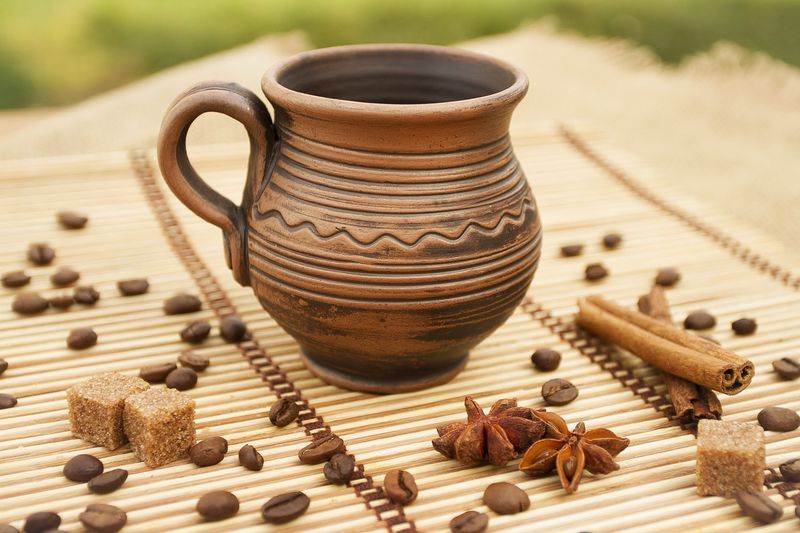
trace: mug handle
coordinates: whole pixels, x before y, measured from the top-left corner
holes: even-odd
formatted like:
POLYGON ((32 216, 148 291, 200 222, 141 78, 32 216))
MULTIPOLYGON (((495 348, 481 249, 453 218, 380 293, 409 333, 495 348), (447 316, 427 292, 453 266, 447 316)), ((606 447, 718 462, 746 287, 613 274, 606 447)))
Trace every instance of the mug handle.
POLYGON ((267 177, 267 170, 277 138, 271 117, 264 103, 249 90, 235 83, 219 82, 205 82, 191 88, 179 96, 168 109, 162 122, 157 145, 159 166, 166 183, 179 200, 201 218, 223 229, 226 260, 237 282, 245 286, 250 285, 247 245, 247 213, 267 177), (189 160, 186 148, 186 138, 189 128, 195 119, 205 112, 216 112, 224 114, 240 122, 246 129, 250 143, 250 150, 247 175, 240 207, 213 189, 198 175, 189 160))

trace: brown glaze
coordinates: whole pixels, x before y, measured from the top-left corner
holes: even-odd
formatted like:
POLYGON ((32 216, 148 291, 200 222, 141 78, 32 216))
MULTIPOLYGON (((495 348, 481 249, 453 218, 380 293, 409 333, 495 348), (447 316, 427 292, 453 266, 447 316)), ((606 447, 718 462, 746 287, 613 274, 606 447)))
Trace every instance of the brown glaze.
POLYGON ((299 342, 308 368, 327 381, 346 388, 383 393, 415 390, 448 381, 462 369, 470 350, 506 320, 523 297, 537 267, 542 231, 535 202, 509 142, 508 127, 513 109, 528 89, 524 73, 500 61, 461 50, 423 45, 359 45, 318 50, 297 55, 267 71, 261 83, 275 110, 275 126, 261 100, 239 85, 215 82, 198 85, 180 96, 166 114, 159 139, 159 165, 170 188, 194 213, 223 229, 226 256, 238 282, 252 286, 264 309, 299 342), (223 112, 244 124, 251 142, 249 167, 241 207, 215 192, 194 171, 185 152, 186 131, 196 117, 207 111, 223 112))

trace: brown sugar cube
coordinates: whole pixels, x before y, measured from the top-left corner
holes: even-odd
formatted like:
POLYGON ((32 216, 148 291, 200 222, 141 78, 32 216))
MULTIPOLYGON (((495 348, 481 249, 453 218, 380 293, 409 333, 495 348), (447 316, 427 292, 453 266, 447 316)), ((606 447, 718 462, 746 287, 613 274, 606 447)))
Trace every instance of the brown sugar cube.
POLYGON ((127 441, 123 429, 123 411, 125 399, 134 394, 147 390, 151 386, 141 378, 128 376, 114 372, 93 376, 88 380, 68 388, 67 397, 71 430, 74 436, 95 444, 114 450, 127 441))
POLYGON ((168 463, 185 455, 195 441, 194 401, 185 394, 174 389, 164 388, 153 388, 141 393, 130 396, 125 403, 123 419, 124 429, 130 441, 133 454, 149 467, 157 467, 168 463))
POLYGON ((697 493, 701 495, 715 495, 725 497, 734 497, 738 491, 760 492, 763 488, 765 463, 765 442, 763 428, 753 423, 710 420, 699 420, 697 443, 696 476, 697 493))

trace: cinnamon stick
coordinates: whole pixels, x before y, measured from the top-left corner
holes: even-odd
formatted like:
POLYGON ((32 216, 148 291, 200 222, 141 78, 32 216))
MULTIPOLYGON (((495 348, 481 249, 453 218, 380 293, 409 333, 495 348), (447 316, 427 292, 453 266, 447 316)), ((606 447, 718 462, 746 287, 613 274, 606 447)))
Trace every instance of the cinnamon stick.
POLYGON ((611 342, 633 353, 660 370, 713 390, 731 395, 736 394, 748 386, 754 374, 754 366, 751 362, 708 341, 641 313, 623 307, 597 296, 592 296, 578 301, 579 311, 577 318, 578 325, 611 342))
MULTIPOLYGON (((695 384, 674 375, 662 372, 663 379, 666 385, 671 402, 677 415, 681 418, 694 420, 703 419, 721 419, 722 409, 720 401, 712 390, 695 384)), ((660 286, 654 285, 649 294, 641 296, 637 305, 641 312, 668 324, 672 324, 672 318, 665 292, 660 286)))

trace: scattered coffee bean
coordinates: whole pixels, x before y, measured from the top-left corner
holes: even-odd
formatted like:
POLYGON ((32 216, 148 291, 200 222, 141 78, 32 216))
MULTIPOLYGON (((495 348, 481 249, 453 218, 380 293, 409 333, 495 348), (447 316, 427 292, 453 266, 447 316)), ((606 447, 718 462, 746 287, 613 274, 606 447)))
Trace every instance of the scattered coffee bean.
POLYGON ((60 267, 56 272, 52 274, 50 278, 51 282, 54 286, 61 287, 68 286, 75 282, 80 278, 80 274, 76 271, 69 267, 60 267))
POLYGON ((673 286, 680 281, 681 277, 680 272, 676 269, 671 267, 659 270, 655 278, 655 284, 665 287, 669 287, 673 286))
POLYGON ((785 481, 796 483, 796 482, 800 482, 800 458, 796 459, 793 459, 782 464, 781 464, 779 468, 782 476, 785 481))
POLYGON ((789 380, 793 380, 800 377, 800 361, 788 357, 777 360, 772 363, 774 370, 782 379, 789 380))
POLYGON ((262 517, 266 523, 276 524, 282 524, 295 519, 305 513, 310 504, 310 500, 303 492, 290 492, 273 497, 264 504, 261 509, 262 517))
POLYGON ((247 328, 245 323, 239 316, 233 315, 229 315, 222 319, 220 326, 220 334, 225 341, 235 343, 242 341, 245 337, 247 333, 247 328))
POLYGON ((570 244, 562 246, 560 250, 563 257, 573 257, 581 255, 583 253, 584 245, 575 243, 577 244, 570 244))
POLYGON ((202 467, 215 465, 222 461, 228 449, 228 443, 224 438, 216 436, 200 441, 190 448, 189 455, 193 463, 202 467))
POLYGON ((8 364, 6 360, 1 358, 0 359, 0 375, 2 375, 7 369, 8 368, 8 364))
POLYGON ((63 466, 63 474, 68 480, 79 482, 87 482, 96 476, 100 475, 104 469, 103 463, 94 456, 87 454, 81 454, 73 457, 63 466))
POLYGON ((198 320, 189 323, 180 333, 180 338, 185 342, 196 344, 203 342, 208 337, 211 330, 211 325, 205 320, 198 320))
POLYGON ((489 518, 487 514, 474 511, 468 511, 455 517, 450 521, 449 525, 451 533, 482 533, 488 528, 489 518))
POLYGON ((618 248, 621 243, 623 239, 621 235, 617 233, 611 233, 604 236, 602 240, 603 246, 607 249, 614 249, 618 248))
POLYGON ((191 389, 196 385, 198 378, 197 373, 190 368, 180 367, 172 371, 166 376, 165 381, 167 387, 183 391, 191 389))
POLYGON ((142 278, 140 279, 136 279, 122 280, 117 282, 117 286, 118 290, 122 296, 131 296, 145 294, 149 288, 149 284, 148 279, 142 278))
POLYGON ((50 306, 56 309, 62 310, 66 310, 70 308, 74 303, 74 299, 72 295, 66 294, 61 294, 63 295, 56 296, 49 299, 50 306))
POLYGON ((261 454, 252 445, 248 444, 241 447, 238 453, 240 464, 246 468, 253 471, 260 471, 263 466, 264 460, 261 454))
POLYGON ((24 271, 19 270, 6 273, 2 277, 2 285, 7 288, 18 288, 29 284, 31 279, 30 276, 26 275, 24 271))
POLYGON ((542 397, 548 405, 560 406, 568 404, 577 398, 579 391, 571 382, 561 379, 553 379, 544 383, 541 390, 542 397))
POLYGON ((585 271, 585 279, 589 281, 596 281, 604 278, 608 276, 608 271, 604 265, 600 263, 593 263, 586 266, 585 271))
POLYGON ((139 377, 149 383, 163 383, 171 372, 177 368, 176 363, 165 363, 150 365, 140 368, 139 377))
POLYGON ((77 212, 71 211, 64 211, 57 213, 57 219, 61 226, 66 229, 82 229, 88 223, 88 217, 77 212))
POLYGON ((323 474, 328 481, 336 485, 345 485, 351 480, 354 473, 355 465, 354 459, 348 455, 341 453, 337 453, 326 463, 323 469, 323 474))
POLYGON ((531 357, 532 364, 540 371, 552 371, 557 369, 561 361, 561 354, 557 351, 552 349, 548 349, 539 349, 534 352, 531 357))
POLYGON ((684 328, 690 330, 704 330, 712 328, 716 325, 716 318, 708 312, 700 310, 702 311, 694 311, 687 316, 684 321, 684 328))
POLYGON ((79 519, 86 529, 92 533, 115 533, 123 528, 127 521, 127 516, 125 512, 119 508, 113 505, 98 503, 94 503, 87 506, 85 510, 79 515, 79 519))
POLYGON ((12 304, 12 310, 19 314, 28 315, 36 314, 46 310, 49 306, 48 300, 33 292, 31 292, 18 294, 12 304))
POLYGON ((736 494, 736 500, 741 510, 747 515, 757 521, 764 524, 768 524, 776 521, 782 517, 783 511, 782 507, 771 500, 768 496, 763 493, 741 491, 736 494))
POLYGON ((72 330, 67 337, 67 346, 72 349, 77 350, 86 349, 93 346, 97 343, 97 334, 91 328, 87 328, 77 328, 72 330))
POLYGON ((100 298, 99 292, 95 290, 92 286, 82 286, 76 288, 73 295, 75 302, 85 305, 92 305, 96 303, 100 298))
POLYGON ((754 334, 757 328, 757 324, 754 319, 746 318, 741 318, 732 322, 731 326, 734 332, 738 335, 749 335, 754 334))
POLYGON ((285 427, 296 419, 299 414, 299 408, 295 402, 295 401, 288 398, 281 398, 271 406, 269 413, 270 422, 277 427, 285 427))
POLYGON ((387 496, 392 501, 404 505, 408 505, 417 499, 418 491, 413 475, 406 471, 394 469, 387 472, 384 479, 384 490, 387 496))
POLYGON ((190 350, 186 350, 181 353, 178 359, 179 362, 182 366, 190 368, 196 372, 200 372, 204 370, 209 366, 210 362, 209 358, 207 356, 199 354, 190 350))
POLYGON ((311 443, 299 451, 298 456, 301 462, 308 464, 319 464, 329 460, 335 454, 345 452, 345 446, 343 440, 334 434, 330 434, 325 437, 315 440, 311 443))
POLYGON ((122 486, 128 477, 128 472, 123 469, 115 469, 96 476, 88 481, 88 487, 90 491, 99 494, 107 494, 116 490, 122 486))
POLYGON ((32 263, 39 266, 45 266, 50 264, 55 257, 55 250, 45 243, 34 243, 29 246, 27 253, 28 260, 32 263))
POLYGON ((0 533, 20 533, 18 529, 8 524, 0 524, 0 533))
POLYGON ((781 432, 785 432, 792 431, 800 427, 800 416, 793 410, 780 407, 768 407, 759 412, 757 418, 759 423, 765 430, 781 432))
POLYGON ((198 501, 196 505, 197 512, 205 519, 211 521, 216 521, 226 519, 235 515, 239 509, 239 501, 237 497, 231 493, 226 491, 215 491, 203 495, 198 501))
POLYGON ((23 531, 26 533, 43 533, 52 530, 58 529, 61 523, 61 517, 53 512, 43 511, 41 512, 36 512, 28 516, 27 517, 23 526, 23 531))
POLYGON ((200 310, 202 306, 200 299, 195 296, 184 293, 180 293, 166 300, 163 305, 164 312, 168 315, 183 314, 195 312, 200 310))
POLYGON ((0 393, 0 410, 9 408, 14 407, 17 403, 17 399, 12 395, 8 394, 0 393))
POLYGON ((491 483, 486 489, 483 496, 483 503, 492 510, 499 514, 515 514, 527 510, 530 506, 530 499, 526 492, 511 483, 503 482, 491 483))

